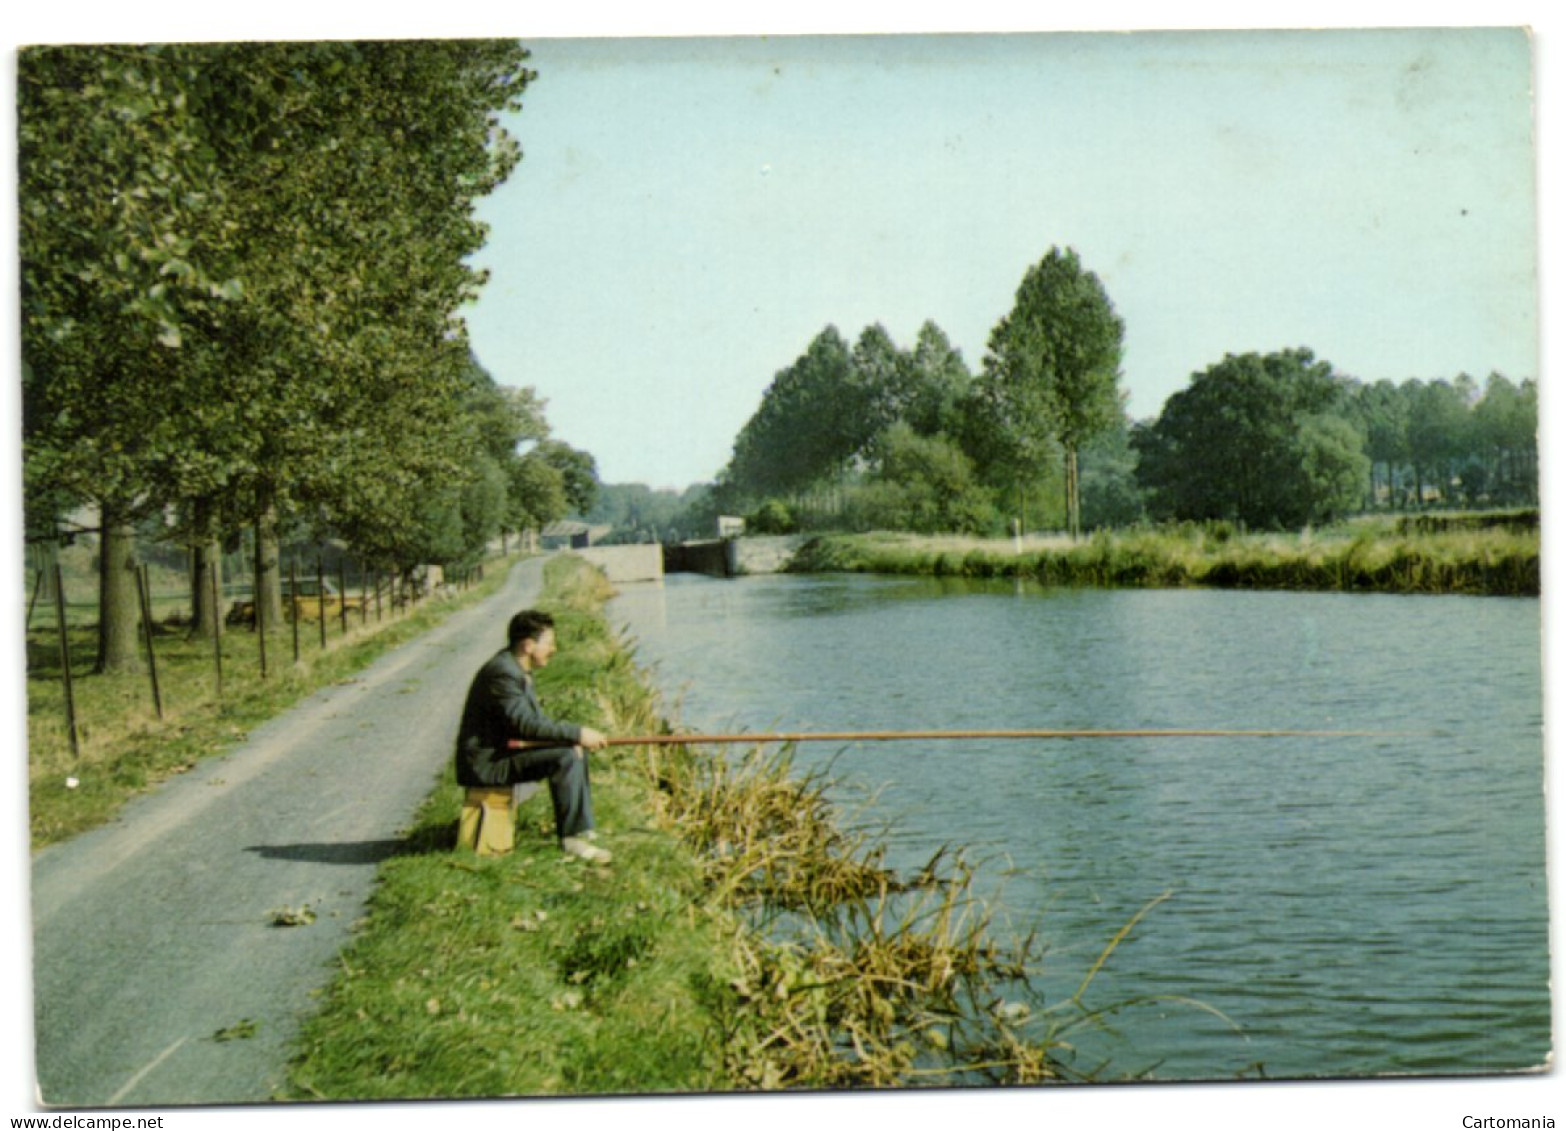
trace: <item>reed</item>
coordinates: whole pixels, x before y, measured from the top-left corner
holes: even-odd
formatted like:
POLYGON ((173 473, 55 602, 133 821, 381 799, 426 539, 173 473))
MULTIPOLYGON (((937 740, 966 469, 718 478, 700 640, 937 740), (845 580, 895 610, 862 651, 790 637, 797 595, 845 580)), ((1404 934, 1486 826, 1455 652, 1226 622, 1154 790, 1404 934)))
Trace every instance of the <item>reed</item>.
POLYGON ((1046 585, 1159 588, 1198 586, 1228 588, 1527 596, 1540 594, 1540 544, 1536 518, 1525 516, 1448 516, 1445 522, 1360 521, 1324 530, 1285 534, 1245 534, 1221 522, 1099 532, 1079 542, 1060 539, 1021 548, 1007 539, 979 542, 880 534, 823 536, 803 546, 789 567, 796 572, 857 572, 977 578, 1026 578, 1046 585))
MULTIPOLYGON (((1030 988, 1043 954, 1034 934, 1000 944, 990 905, 973 892, 974 869, 960 850, 942 850, 908 876, 887 867, 884 847, 864 833, 843 832, 838 786, 822 771, 800 771, 792 747, 753 747, 731 755, 672 742, 627 748, 648 789, 657 823, 693 855, 711 912, 731 924, 728 965, 739 970, 708 1003, 730 1086, 766 1089, 1036 1082, 1094 1077, 1073 1066, 1069 1034, 1108 1015, 1082 1007, 1091 973, 1072 1002, 1048 1006, 1030 988)), ((601 719, 612 733, 669 733, 665 710, 634 669, 619 668, 600 697, 601 719)))

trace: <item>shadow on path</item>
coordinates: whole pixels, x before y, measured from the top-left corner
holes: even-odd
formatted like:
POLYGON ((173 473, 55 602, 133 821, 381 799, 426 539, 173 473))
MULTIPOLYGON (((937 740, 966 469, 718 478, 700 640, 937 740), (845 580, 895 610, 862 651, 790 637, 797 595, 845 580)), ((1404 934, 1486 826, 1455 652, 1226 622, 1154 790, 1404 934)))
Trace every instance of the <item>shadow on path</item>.
POLYGON ((337 842, 313 842, 277 845, 250 845, 245 850, 266 859, 353 866, 374 865, 395 857, 451 852, 454 844, 455 829, 453 825, 420 830, 408 838, 337 842))

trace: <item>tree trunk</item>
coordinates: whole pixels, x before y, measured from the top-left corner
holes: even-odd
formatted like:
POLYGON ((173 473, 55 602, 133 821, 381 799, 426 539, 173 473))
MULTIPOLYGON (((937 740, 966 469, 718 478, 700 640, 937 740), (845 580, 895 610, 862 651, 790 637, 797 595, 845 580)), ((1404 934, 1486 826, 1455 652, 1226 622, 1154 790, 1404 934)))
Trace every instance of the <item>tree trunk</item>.
POLYGON ((221 634, 225 609, 220 597, 212 592, 211 567, 216 564, 221 587, 222 553, 221 541, 214 536, 212 528, 211 504, 198 500, 194 505, 192 519, 196 540, 190 548, 189 572, 191 625, 189 635, 193 640, 212 636, 214 624, 221 634))
POLYGON ((255 541, 253 602, 258 625, 270 628, 282 623, 280 560, 278 522, 275 504, 269 499, 263 507, 255 525, 255 541))
POLYGON ((59 562, 59 541, 50 540, 30 543, 27 547, 27 557, 31 574, 27 580, 35 594, 34 601, 37 607, 52 610, 55 599, 55 569, 59 562))
POLYGON ((99 559, 99 622, 97 671, 101 673, 135 672, 141 669, 138 636, 140 619, 134 527, 106 507, 102 510, 102 524, 99 559))
POLYGON ((1080 495, 1078 477, 1078 454, 1075 446, 1068 446, 1065 451, 1065 499, 1068 534, 1074 541, 1080 537, 1080 495))
POLYGON ((216 566, 218 573, 218 586, 222 586, 222 546, 219 540, 195 544, 191 549, 190 581, 191 585, 191 638, 209 638, 215 629, 221 635, 227 605, 218 594, 213 592, 211 573, 212 567, 216 566))

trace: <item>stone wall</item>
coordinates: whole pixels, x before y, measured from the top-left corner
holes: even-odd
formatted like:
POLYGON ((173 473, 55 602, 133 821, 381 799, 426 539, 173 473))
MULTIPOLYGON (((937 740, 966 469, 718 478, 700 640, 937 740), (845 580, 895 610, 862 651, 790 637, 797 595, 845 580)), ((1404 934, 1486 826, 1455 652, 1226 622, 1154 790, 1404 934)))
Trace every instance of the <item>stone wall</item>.
POLYGON ((683 543, 665 548, 665 567, 668 572, 693 572, 718 577, 781 572, 804 539, 798 536, 759 536, 683 543))
POLYGON ((761 574, 782 572, 795 552, 805 539, 797 535, 743 537, 730 542, 730 574, 761 574))

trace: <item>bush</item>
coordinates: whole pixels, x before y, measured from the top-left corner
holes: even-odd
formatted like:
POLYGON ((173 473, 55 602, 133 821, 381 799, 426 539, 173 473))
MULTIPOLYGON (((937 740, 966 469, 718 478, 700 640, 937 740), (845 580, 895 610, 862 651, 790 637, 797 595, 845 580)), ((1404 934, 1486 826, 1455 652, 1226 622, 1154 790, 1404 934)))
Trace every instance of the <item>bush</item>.
POLYGON ((798 522, 792 510, 780 500, 768 499, 748 518, 747 527, 752 533, 777 535, 795 533, 798 529, 798 522))

